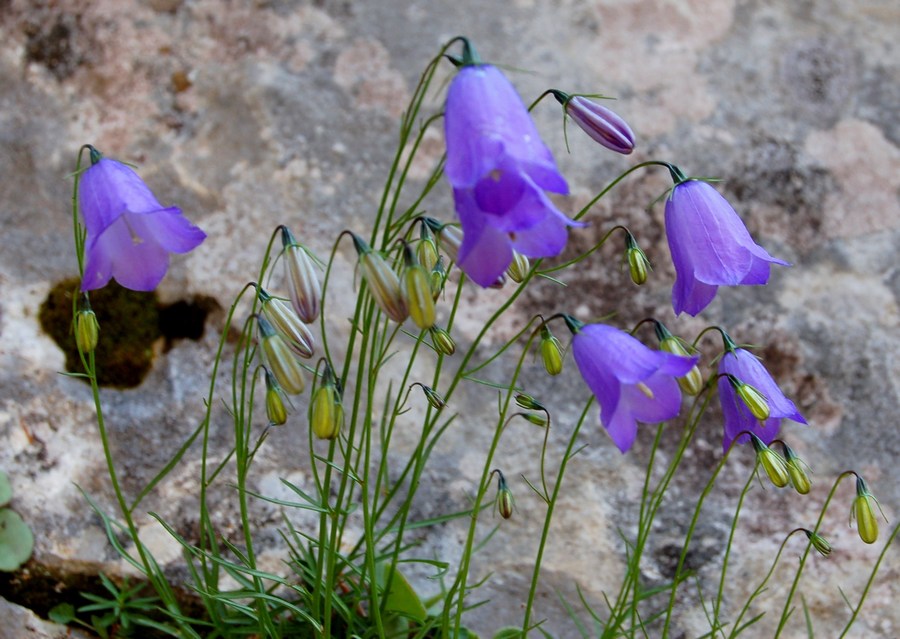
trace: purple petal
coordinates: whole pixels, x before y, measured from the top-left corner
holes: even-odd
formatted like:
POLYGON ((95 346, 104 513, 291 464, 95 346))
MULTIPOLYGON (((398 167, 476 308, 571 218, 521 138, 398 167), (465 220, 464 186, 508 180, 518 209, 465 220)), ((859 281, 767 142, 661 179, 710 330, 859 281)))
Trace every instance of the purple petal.
POLYGON ((88 234, 98 235, 126 211, 144 213, 164 209, 150 190, 137 174, 129 167, 119 162, 106 158, 101 158, 98 162, 84 171, 79 180, 79 205, 88 234))
POLYGON ((668 420, 677 416, 680 412, 682 396, 676 380, 672 375, 661 372, 657 372, 642 383, 651 391, 652 399, 637 385, 628 385, 623 390, 623 399, 619 404, 628 404, 630 412, 636 420, 646 423, 656 423, 668 420))
POLYGON ((128 222, 136 235, 156 243, 168 252, 179 253, 186 253, 197 247, 206 238, 206 234, 183 216, 177 207, 171 207, 148 214, 128 214, 128 222))
POLYGON ((568 238, 568 228, 573 222, 560 212, 548 201, 549 211, 539 223, 529 228, 515 232, 515 238, 511 240, 513 248, 520 253, 531 258, 552 257, 562 252, 568 238))
POLYGON ((637 423, 631 414, 626 410, 616 412, 607 422, 603 418, 603 412, 601 409, 601 423, 606 429, 610 437, 622 453, 627 452, 633 445, 636 438, 637 430, 637 423))
POLYGON ((132 290, 143 291, 153 290, 165 275, 168 265, 168 253, 156 242, 150 239, 134 236, 126 220, 126 216, 121 216, 100 235, 87 243, 86 252, 85 277, 82 284, 82 290, 90 290, 106 284, 112 276, 123 286, 132 290))

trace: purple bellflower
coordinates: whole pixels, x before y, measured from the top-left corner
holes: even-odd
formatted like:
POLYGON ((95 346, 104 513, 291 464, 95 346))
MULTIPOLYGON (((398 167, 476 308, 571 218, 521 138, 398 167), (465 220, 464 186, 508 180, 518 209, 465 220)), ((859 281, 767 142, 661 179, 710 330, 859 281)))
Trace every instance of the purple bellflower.
POLYGON ((541 140, 535 125, 515 89, 497 68, 478 63, 468 43, 465 49, 463 65, 449 87, 445 111, 445 133, 447 152, 445 172, 453 189, 455 205, 463 229, 463 241, 459 251, 458 265, 474 281, 485 288, 494 284, 512 262, 514 250, 525 256, 536 258, 559 255, 567 242, 567 226, 578 225, 557 209, 545 192, 568 193, 567 183, 558 170, 550 151, 541 140))
POLYGON ((117 161, 105 158, 91 146, 90 151, 92 165, 82 173, 79 179, 79 207, 86 230, 84 274, 80 288, 84 291, 102 288, 114 277, 123 287, 138 291, 150 291, 155 289, 167 271, 170 253, 186 253, 198 246, 206 237, 205 233, 187 220, 178 207, 163 207, 138 175, 129 167, 117 161))
POLYGON ((600 421, 618 448, 624 453, 632 447, 637 433, 637 422, 656 423, 668 420, 678 415, 681 405, 681 395, 676 378, 687 374, 697 362, 698 357, 688 357, 652 350, 624 331, 602 324, 585 325, 571 317, 565 316, 566 323, 574 335, 572 346, 575 361, 584 380, 596 397, 600 407, 600 421))
MULTIPOLYGON (((775 439, 779 431, 781 420, 786 418, 803 424, 807 423, 792 401, 785 396, 764 366, 752 353, 736 346, 732 340, 723 331, 723 339, 725 343, 725 352, 719 362, 718 369, 719 376, 718 384, 719 396, 724 418, 724 427, 723 450, 727 450, 742 431, 752 432, 768 445, 775 439), (764 396, 768 405, 769 416, 763 421, 757 420, 740 397, 726 375, 730 375, 742 382, 751 386, 764 396)), ((744 443, 750 439, 744 434, 738 441, 744 443)))
POLYGON ((670 167, 676 184, 666 202, 665 219, 667 238, 676 272, 676 280, 671 294, 675 314, 686 312, 694 317, 706 308, 715 296, 718 286, 753 285, 767 284, 771 263, 788 266, 787 262, 773 257, 763 248, 754 242, 741 219, 727 201, 707 182, 685 178, 674 167, 670 167))

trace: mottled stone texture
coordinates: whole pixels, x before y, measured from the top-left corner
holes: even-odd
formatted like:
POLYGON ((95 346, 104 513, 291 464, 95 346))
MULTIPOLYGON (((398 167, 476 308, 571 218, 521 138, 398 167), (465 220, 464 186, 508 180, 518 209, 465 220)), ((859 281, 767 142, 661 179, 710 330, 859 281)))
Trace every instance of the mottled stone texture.
MULTIPOLYGON (((760 344, 767 365, 811 422, 808 428, 787 425, 784 433, 816 471, 813 493, 805 498, 756 486, 749 494, 731 558, 725 606, 759 582, 786 530, 811 525, 836 473, 852 467, 863 472, 893 522, 900 505, 898 458, 900 177, 898 6, 893 0, 743 1, 614 0, 405 2, 157 0, 7 1, 0 3, 0 228, 4 241, 0 261, 0 465, 13 479, 15 507, 36 531, 35 563, 82 572, 116 571, 115 556, 73 482, 113 508, 87 388, 59 374, 64 356, 37 324, 38 307, 54 283, 74 274, 68 177, 79 145, 91 142, 113 157, 134 162, 164 203, 175 202, 210 236, 196 252, 176 259, 159 293, 166 302, 207 294, 226 309, 243 282, 253 279, 271 230, 285 221, 320 255, 327 255, 338 230, 368 228, 393 153, 399 116, 426 61, 454 34, 468 34, 486 59, 531 72, 509 71, 526 102, 548 87, 618 96, 614 107, 638 133, 638 151, 629 159, 603 152, 572 126, 566 155, 558 108, 546 101, 535 115, 573 190, 563 209, 573 213, 622 170, 645 159, 671 160, 691 174, 723 176, 721 188, 765 248, 795 265, 775 270, 769 287, 724 291, 700 319, 673 318, 668 295, 673 274, 662 230, 662 207, 645 208, 667 185, 661 169, 636 173, 589 213, 590 227, 573 234, 572 244, 587 249, 615 223, 628 223, 655 266, 649 285, 636 291, 620 268, 619 247, 606 246, 566 278, 569 288, 538 282, 490 337, 498 345, 535 312, 573 311, 583 318, 616 312, 623 327, 651 314, 689 336, 711 323, 722 323, 739 342, 760 344)), ((536 610, 558 636, 575 636, 556 593, 577 604, 576 582, 598 611, 623 572, 621 531, 632 536, 640 481, 653 433, 645 428, 631 454, 622 457, 594 424, 581 435, 588 448, 574 460, 557 513, 536 610)), ((200 341, 176 341, 137 390, 103 392, 116 457, 132 494, 162 466, 198 422, 222 317, 220 313, 200 341)), ((480 555, 475 573, 494 575, 483 593, 494 601, 471 614, 470 625, 489 635, 497 626, 520 620, 543 508, 518 475, 535 476, 541 432, 525 428, 501 442, 500 460, 518 496, 518 510, 480 555)), ((823 526, 836 551, 829 559, 812 558, 802 588, 819 636, 834 636, 850 616, 837 588, 855 600, 882 545, 864 547, 845 523, 853 488, 844 484, 823 526)), ((483 459, 494 395, 473 388, 453 408, 464 411, 436 457, 414 515, 427 517, 466 506, 483 459)), ((656 540, 648 551, 643 573, 649 585, 670 577, 698 490, 721 455, 719 416, 714 408, 702 426, 682 476, 670 488, 656 540)), ((689 561, 707 594, 713 589, 734 503, 752 464, 749 450, 736 454, 698 527, 689 561)), ((254 488, 284 498, 279 476, 306 486, 304 398, 289 426, 273 433, 258 460, 254 488)), ((895 637, 900 631, 897 548, 890 550, 853 637, 895 637)), ((552 381, 529 369, 525 386, 554 408, 553 452, 557 455, 588 392, 571 367, 552 381)), ((159 512, 187 535, 195 527, 196 456, 193 452, 141 507, 159 512)), ((502 293, 470 293, 456 331, 461 344, 471 338, 502 293)), ((423 556, 458 557, 464 524, 449 524, 425 534, 423 556)), ((278 509, 256 503, 256 521, 271 567, 279 568, 278 509)), ((697 636, 709 629, 688 585, 673 636, 697 636)), ((163 562, 179 560, 177 548, 142 514, 147 540, 163 562)), ((442 152, 438 134, 427 138, 412 174, 415 187, 442 152)), ((226 415, 217 406, 214 454, 225 454, 230 436, 226 415)), ((450 195, 443 184, 426 203, 430 213, 449 217, 450 195)), ((787 589, 783 574, 761 607, 777 615, 787 589)), ((335 267, 350 283, 353 257, 344 244, 335 267)), ((226 535, 238 531, 233 509, 215 513, 226 535)), ((805 636, 801 611, 795 611, 790 636, 805 636)), ((802 544, 792 540, 784 563, 793 563, 802 544)), ((400 445, 415 443, 412 419, 400 445)), ((702 343, 711 354, 719 344, 710 336, 702 343)))

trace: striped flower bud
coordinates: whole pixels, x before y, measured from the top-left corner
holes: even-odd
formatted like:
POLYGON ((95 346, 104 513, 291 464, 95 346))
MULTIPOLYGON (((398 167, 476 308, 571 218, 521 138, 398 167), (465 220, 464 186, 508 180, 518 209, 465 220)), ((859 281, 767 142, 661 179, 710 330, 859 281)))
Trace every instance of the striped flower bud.
POLYGON ((544 325, 541 329, 540 351, 544 367, 548 374, 552 376, 558 375, 562 371, 563 367, 562 349, 559 341, 550 331, 548 326, 544 325))
POLYGON ((851 518, 856 520, 858 533, 863 542, 871 544, 877 540, 879 532, 877 516, 875 512, 875 508, 878 504, 878 502, 869 490, 866 482, 861 476, 857 475, 856 489, 857 495, 854 500, 851 512, 851 518))
POLYGON ((412 385, 416 385, 420 386, 428 402, 435 410, 440 410, 446 405, 443 399, 433 388, 417 382, 412 385))
POLYGON ((785 487, 789 483, 790 479, 785 460, 776 452, 770 448, 756 435, 751 433, 750 435, 753 447, 756 452, 758 461, 763 468, 772 483, 779 488, 785 487))
POLYGON ((756 420, 764 421, 769 417, 770 411, 766 397, 756 388, 745 383, 732 375, 728 374, 727 377, 736 394, 741 400, 756 420))
POLYGON ((405 267, 402 279, 402 290, 409 315, 417 326, 423 330, 432 327, 435 321, 435 312, 434 301, 430 275, 418 262, 415 254, 409 245, 405 245, 404 252, 405 267))
POLYGON ((298 394, 303 392, 305 385, 302 373, 302 368, 287 343, 275 330, 271 323, 263 316, 257 316, 257 323, 259 334, 259 344, 269 369, 284 391, 291 394, 298 394))
POLYGON ((650 266, 649 262, 645 254, 639 246, 631 233, 627 231, 626 236, 626 260, 628 264, 631 278, 636 285, 641 285, 645 283, 647 279, 648 270, 650 266))
POLYGON ((456 346, 454 341, 448 332, 444 329, 438 326, 432 326, 429 330, 433 345, 436 351, 446 355, 453 355, 455 352, 456 346))
POLYGON ((797 492, 802 495, 809 494, 811 487, 811 483, 807 473, 808 467, 796 454, 792 448, 786 443, 782 441, 781 443, 787 468, 792 484, 797 492))
POLYGON ((284 255, 285 273, 292 306, 299 318, 307 324, 313 323, 318 317, 321 297, 321 288, 312 260, 306 250, 297 243, 287 226, 282 226, 281 230, 284 255))
POLYGON ((288 414, 283 400, 281 388, 274 376, 269 370, 264 368, 265 374, 266 395, 265 396, 266 413, 270 424, 277 425, 283 425, 287 420, 288 414))
POLYGON ((563 105, 565 113, 590 137, 603 146, 613 151, 626 155, 633 151, 635 144, 634 134, 626 122, 619 116, 611 110, 580 95, 571 96, 561 91, 551 90, 552 95, 563 105))
POLYGON ((85 354, 92 353, 98 344, 99 334, 99 324, 95 314, 91 308, 89 300, 86 294, 81 296, 78 309, 75 316, 74 329, 76 344, 79 351, 85 354))
POLYGON ((543 404, 530 395, 520 393, 515 396, 515 401, 519 407, 529 410, 539 410, 544 411, 546 410, 543 404))
POLYGON ((420 226, 420 238, 416 246, 417 257, 419 262, 426 271, 432 271, 438 262, 438 254, 434 236, 427 224, 423 222, 420 226))
POLYGON ((383 313, 398 324, 402 324, 408 316, 409 312, 401 290, 399 278, 383 257, 374 251, 357 234, 351 234, 359 257, 359 266, 369 291, 376 303, 383 313))
POLYGON ((828 556, 832 553, 832 548, 828 541, 823 537, 816 533, 807 529, 803 529, 804 532, 814 548, 823 556, 828 556))
POLYGON ((512 516, 514 509, 514 500, 512 492, 509 488, 503 474, 498 468, 491 472, 498 474, 498 491, 496 500, 498 512, 504 519, 508 519, 512 516))
MULTIPOLYGON (((691 356, 693 353, 688 350, 684 345, 683 341, 669 332, 667 328, 660 322, 655 322, 656 332, 661 350, 673 354, 681 356, 691 356)), ((698 366, 694 365, 690 371, 685 375, 677 378, 678 385, 684 393, 691 396, 695 396, 699 394, 704 385, 703 378, 698 366)))
POLYGON ((310 423, 314 436, 320 439, 330 440, 338 436, 343 424, 343 410, 340 393, 331 367, 326 363, 321 385, 316 389, 310 407, 310 423))
POLYGON ((307 327, 300 319, 290 306, 280 299, 273 297, 260 286, 257 286, 257 294, 261 304, 262 313, 297 356, 309 359, 313 355, 315 342, 313 335, 307 327))
POLYGON ((513 258, 506 272, 507 276, 516 283, 521 283, 527 275, 530 269, 530 263, 528 258, 517 251, 513 251, 513 258))
POLYGON ((438 259, 435 265, 431 270, 430 275, 430 279, 433 301, 437 302, 446 280, 446 269, 445 271, 443 256, 438 256, 438 259))

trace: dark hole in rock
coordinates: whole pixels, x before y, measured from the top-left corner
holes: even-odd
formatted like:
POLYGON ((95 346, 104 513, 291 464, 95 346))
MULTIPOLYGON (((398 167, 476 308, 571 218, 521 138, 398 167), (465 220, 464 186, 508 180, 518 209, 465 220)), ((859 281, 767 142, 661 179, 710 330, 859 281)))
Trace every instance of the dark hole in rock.
MULTIPOLYGON (((165 347, 167 351, 176 339, 187 338, 196 340, 202 337, 207 314, 220 307, 213 298, 203 296, 165 306, 159 304, 156 293, 131 291, 111 282, 106 287, 90 292, 91 306, 97 317, 100 329, 95 358, 99 385, 120 388, 131 388, 139 385, 151 368, 154 355, 153 343, 160 337, 165 337, 165 347)), ((75 343, 72 326, 73 296, 78 294, 79 279, 70 278, 60 282, 52 288, 40 309, 39 318, 43 330, 53 338, 65 354, 67 372, 82 373, 83 369, 75 343)))

